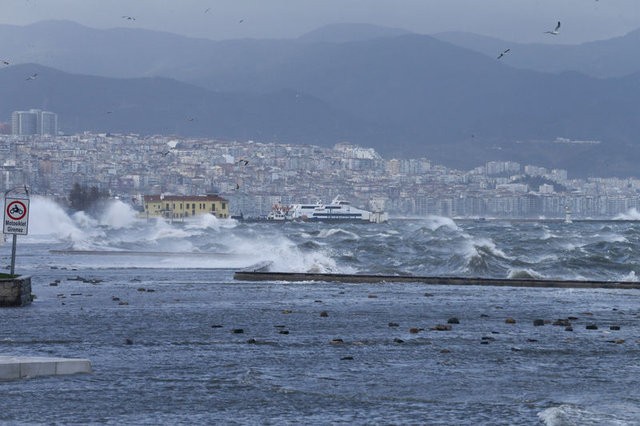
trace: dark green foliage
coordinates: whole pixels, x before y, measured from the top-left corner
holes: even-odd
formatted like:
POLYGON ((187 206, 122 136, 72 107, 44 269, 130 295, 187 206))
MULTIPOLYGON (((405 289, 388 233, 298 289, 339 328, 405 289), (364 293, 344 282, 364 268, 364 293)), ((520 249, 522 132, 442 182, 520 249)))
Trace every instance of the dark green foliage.
POLYGON ((107 199, 109 195, 108 192, 101 192, 98 187, 93 186, 89 188, 83 185, 76 183, 70 192, 69 201, 70 208, 75 211, 88 211, 98 202, 102 200, 107 199))

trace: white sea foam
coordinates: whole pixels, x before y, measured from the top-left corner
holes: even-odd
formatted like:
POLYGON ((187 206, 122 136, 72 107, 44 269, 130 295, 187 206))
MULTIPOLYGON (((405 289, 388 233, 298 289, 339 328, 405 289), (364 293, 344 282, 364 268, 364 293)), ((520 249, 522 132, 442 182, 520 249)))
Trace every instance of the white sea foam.
POLYGON ((218 219, 215 215, 211 214, 201 214, 203 215, 198 215, 185 221, 186 224, 185 229, 208 229, 219 230, 225 228, 233 228, 237 227, 238 223, 235 219, 218 219))
POLYGON ((423 221, 427 228, 434 231, 440 228, 444 227, 448 228, 452 230, 460 230, 456 223, 451 218, 439 216, 427 216, 425 220, 423 221))
POLYGON ((563 404, 548 408, 538 413, 538 418, 547 426, 590 426, 603 425, 620 426, 633 424, 619 418, 613 413, 598 413, 584 409, 572 404, 563 404))
POLYGON ((351 239, 357 240, 361 238, 356 234, 352 232, 339 228, 331 228, 329 229, 322 229, 318 235, 318 238, 329 238, 335 236, 345 236, 351 239))
POLYGON ((509 269, 507 278, 511 279, 545 279, 544 275, 541 274, 529 268, 522 269, 509 269))
POLYGON ((70 217, 61 206, 51 199, 39 196, 31 196, 30 202, 29 225, 29 234, 25 241, 43 242, 80 241, 91 237, 91 232, 87 232, 87 229, 95 230, 95 228, 91 228, 90 220, 82 214, 74 218, 70 217))
POLYGON ((632 208, 625 213, 622 213, 617 215, 612 219, 615 220, 640 220, 640 213, 636 208, 632 208))
POLYGON ((106 205, 106 207, 99 217, 99 224, 105 226, 115 229, 128 228, 132 226, 136 221, 136 212, 130 205, 126 204, 119 200, 109 200, 106 205))

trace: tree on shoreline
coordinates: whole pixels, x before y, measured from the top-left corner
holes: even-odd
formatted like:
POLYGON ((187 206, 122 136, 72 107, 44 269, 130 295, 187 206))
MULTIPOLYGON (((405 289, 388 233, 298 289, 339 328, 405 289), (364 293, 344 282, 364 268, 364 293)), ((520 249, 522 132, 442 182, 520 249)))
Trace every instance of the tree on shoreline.
POLYGON ((100 201, 108 198, 109 196, 108 192, 100 191, 98 187, 95 186, 89 187, 75 183, 69 195, 69 205, 72 210, 77 211, 87 211, 100 201))

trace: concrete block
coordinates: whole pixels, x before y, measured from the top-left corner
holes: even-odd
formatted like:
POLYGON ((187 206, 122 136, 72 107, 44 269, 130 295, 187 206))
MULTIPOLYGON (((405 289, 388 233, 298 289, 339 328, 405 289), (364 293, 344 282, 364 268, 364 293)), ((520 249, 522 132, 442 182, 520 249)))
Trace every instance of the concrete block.
POLYGON ((41 376, 59 375, 63 375, 83 373, 91 373, 91 362, 87 359, 75 359, 59 358, 37 357, 18 357, 0 356, 0 380, 13 380, 23 378, 29 378, 41 376))

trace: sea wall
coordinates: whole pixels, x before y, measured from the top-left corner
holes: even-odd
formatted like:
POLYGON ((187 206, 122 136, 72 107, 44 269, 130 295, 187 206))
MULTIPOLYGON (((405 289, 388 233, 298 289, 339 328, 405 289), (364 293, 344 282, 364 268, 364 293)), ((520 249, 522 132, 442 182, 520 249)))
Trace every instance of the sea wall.
POLYGON ((0 307, 18 307, 27 305, 31 303, 33 299, 31 292, 31 276, 19 276, 11 279, 0 279, 0 307))

